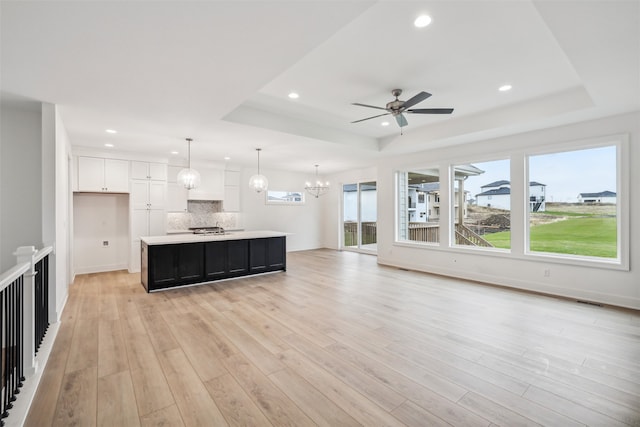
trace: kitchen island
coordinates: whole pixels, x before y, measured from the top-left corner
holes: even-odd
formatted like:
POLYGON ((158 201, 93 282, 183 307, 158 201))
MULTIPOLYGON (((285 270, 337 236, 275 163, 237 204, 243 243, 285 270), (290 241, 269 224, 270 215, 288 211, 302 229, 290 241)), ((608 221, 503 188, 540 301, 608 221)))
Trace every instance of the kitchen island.
POLYGON ((222 234, 196 234, 141 237, 141 281, 147 292, 188 285, 282 270, 286 271, 286 233, 270 231, 242 231, 222 234))

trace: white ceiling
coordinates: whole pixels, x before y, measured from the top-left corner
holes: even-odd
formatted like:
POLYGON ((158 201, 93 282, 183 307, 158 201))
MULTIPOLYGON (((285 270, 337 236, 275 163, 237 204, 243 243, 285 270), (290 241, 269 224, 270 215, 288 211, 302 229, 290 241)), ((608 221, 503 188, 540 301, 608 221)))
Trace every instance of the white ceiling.
POLYGON ((73 146, 102 148, 112 142, 117 150, 171 157, 170 150, 179 150, 176 160, 186 157, 185 137, 193 137, 192 157, 216 161, 230 155, 234 164, 253 165, 256 147, 262 147, 262 167, 309 172, 317 162, 323 174, 367 166, 382 156, 462 143, 640 109, 640 1, 517 1, 263 1, 155 2, 151 1, 31 2, 2 0, 1 5, 1 89, 5 99, 19 97, 58 104, 73 146), (380 126, 383 118, 352 124, 356 120, 382 112, 350 104, 354 102, 383 106, 393 99, 390 91, 401 87, 404 100, 423 90, 434 95, 414 108, 455 107, 453 115, 407 115, 408 124, 402 136, 393 118, 389 127, 380 126), (434 19, 429 27, 418 29, 411 24, 420 13, 427 13, 434 19), (514 89, 503 94, 496 89, 508 82, 514 89), (301 97, 292 101, 287 95, 295 90, 301 97), (118 130, 116 136, 105 133, 107 128, 118 130))

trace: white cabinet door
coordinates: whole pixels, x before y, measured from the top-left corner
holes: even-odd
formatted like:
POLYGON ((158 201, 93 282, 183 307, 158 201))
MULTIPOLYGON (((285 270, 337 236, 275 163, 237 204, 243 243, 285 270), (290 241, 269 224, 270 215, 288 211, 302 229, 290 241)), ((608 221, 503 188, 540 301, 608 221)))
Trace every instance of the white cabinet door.
POLYGON ((148 201, 150 208, 155 209, 164 209, 166 202, 166 183, 163 181, 151 181, 148 183, 149 189, 149 196, 148 201))
POLYGON ((131 185, 130 202, 132 210, 139 209, 149 209, 149 182, 140 180, 131 180, 131 185))
POLYGON ((132 209, 164 209, 166 197, 166 186, 165 182, 155 181, 131 180, 131 189, 130 202, 132 209))
POLYGON ((164 210, 152 209, 148 211, 148 235, 153 236, 163 235, 166 234, 166 215, 164 210))
POLYGON ((167 181, 167 165, 159 163, 149 163, 149 179, 159 181, 167 181))
POLYGON ((137 179, 144 180, 149 179, 148 164, 147 162, 133 161, 131 163, 131 179, 137 179))
POLYGON ((103 192, 105 187, 104 184, 104 159, 91 157, 78 157, 78 191, 95 192, 103 192))
POLYGON ((131 161, 131 178, 133 179, 167 181, 167 165, 160 163, 155 163, 136 161, 131 161))
POLYGON ((110 192, 129 192, 129 162, 125 160, 121 160, 105 159, 104 171, 105 191, 110 192))
POLYGON ((149 210, 145 209, 132 209, 131 212, 131 237, 132 241, 139 241, 140 237, 149 235, 149 210))
POLYGON ((166 216, 164 210, 157 209, 135 209, 131 211, 131 238, 132 242, 139 241, 140 237, 149 236, 156 236, 166 234, 166 216))
POLYGON ((224 200, 224 171, 219 169, 197 169, 201 176, 201 185, 197 189, 189 190, 188 197, 189 200, 224 200))
POLYGON ((188 190, 185 189, 182 184, 174 183, 167 183, 167 199, 166 208, 168 212, 186 212, 188 208, 188 204, 187 200, 188 190))

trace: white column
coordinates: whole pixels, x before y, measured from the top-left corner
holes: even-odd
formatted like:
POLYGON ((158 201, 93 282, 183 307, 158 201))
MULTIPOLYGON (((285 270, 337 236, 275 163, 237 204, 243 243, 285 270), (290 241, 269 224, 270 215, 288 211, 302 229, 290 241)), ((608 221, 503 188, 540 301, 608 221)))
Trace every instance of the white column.
POLYGON ((14 254, 17 259, 17 263, 21 264, 26 262, 30 264, 30 270, 24 274, 23 289, 23 347, 22 351, 23 357, 23 368, 25 378, 33 375, 36 369, 34 335, 35 337, 35 324, 34 301, 35 277, 36 273, 35 268, 34 256, 37 252, 34 246, 23 246, 18 248, 14 254))

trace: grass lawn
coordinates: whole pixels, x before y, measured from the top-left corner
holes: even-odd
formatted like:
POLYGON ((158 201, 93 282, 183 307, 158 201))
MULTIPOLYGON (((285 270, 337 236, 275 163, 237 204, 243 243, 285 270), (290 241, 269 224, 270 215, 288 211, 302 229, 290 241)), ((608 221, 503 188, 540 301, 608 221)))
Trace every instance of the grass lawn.
MULTIPOLYGON (((530 251, 613 258, 617 256, 616 217, 576 217, 556 222, 534 226, 530 230, 530 251)), ((485 235, 485 239, 498 248, 510 248, 510 232, 501 232, 485 235)))

